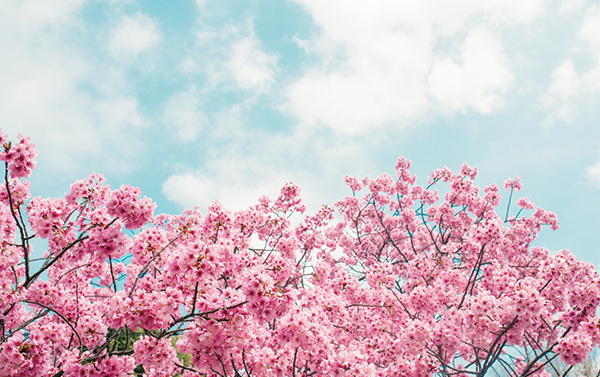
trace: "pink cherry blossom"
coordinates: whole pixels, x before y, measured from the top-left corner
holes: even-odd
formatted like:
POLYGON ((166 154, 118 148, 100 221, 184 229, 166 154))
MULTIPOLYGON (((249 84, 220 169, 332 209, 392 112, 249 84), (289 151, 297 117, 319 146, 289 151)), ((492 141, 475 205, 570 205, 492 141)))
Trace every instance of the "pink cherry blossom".
MULTIPOLYGON (((557 215, 536 206, 526 198, 517 199, 517 209, 499 208, 503 198, 496 183, 480 188, 476 182, 477 169, 465 163, 457 174, 447 167, 433 171, 425 186, 418 185, 409 160, 400 156, 394 177, 384 173, 373 179, 346 176, 349 195, 306 215, 298 186, 288 182, 275 200, 264 196, 246 209, 234 213, 216 201, 203 213, 196 207, 175 215, 153 213, 157 206, 136 187, 125 185, 113 191, 99 173, 75 182, 63 198, 31 197, 28 176, 35 165, 33 144, 24 136, 14 145, 0 132, 6 175, 0 199, 0 376, 238 376, 482 376, 500 367, 513 377, 544 376, 556 361, 579 364, 600 341, 600 279, 592 265, 578 260, 567 250, 552 252, 534 244, 543 228, 558 229, 557 215)), ((519 177, 504 183, 511 199, 521 187, 519 177)))
MULTIPOLYGON (((30 176, 32 171, 35 169, 36 163, 35 157, 37 156, 37 151, 34 144, 31 143, 29 138, 22 135, 18 135, 19 143, 15 144, 7 143, 5 142, 1 144, 5 145, 5 152, 2 157, 2 159, 7 165, 8 170, 13 178, 26 178, 30 176)), ((4 139, 4 137, 0 137, 0 139, 4 139)))
POLYGON ((112 193, 112 196, 106 205, 109 215, 120 218, 124 221, 126 229, 138 229, 151 220, 156 204, 152 203, 150 199, 146 197, 141 198, 141 192, 138 188, 126 185, 124 185, 112 193))

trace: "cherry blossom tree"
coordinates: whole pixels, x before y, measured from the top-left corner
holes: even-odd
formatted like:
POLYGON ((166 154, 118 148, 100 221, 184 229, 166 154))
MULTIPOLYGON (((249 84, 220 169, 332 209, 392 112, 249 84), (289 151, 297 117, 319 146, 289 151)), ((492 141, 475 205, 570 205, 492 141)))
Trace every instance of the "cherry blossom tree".
POLYGON ((480 376, 491 374, 518 376, 547 376, 558 363, 579 364, 600 341, 600 323, 596 314, 600 296, 598 276, 591 264, 577 260, 567 249, 554 253, 532 244, 542 227, 558 228, 557 217, 521 197, 512 208, 513 196, 521 187, 518 177, 504 182, 509 195, 507 209, 500 211, 501 191, 494 183, 481 190, 473 183, 478 171, 465 164, 457 174, 446 168, 431 173, 427 186, 417 185, 408 160, 399 158, 395 178, 385 173, 374 179, 345 177, 352 194, 312 214, 306 214, 297 185, 285 184, 276 200, 264 197, 244 211, 230 212, 216 201, 203 215, 198 208, 186 210, 180 215, 154 214, 156 206, 135 187, 123 186, 113 191, 97 173, 73 183, 63 198, 31 198, 28 179, 35 167, 36 147, 22 135, 14 145, 0 132, 1 158, 5 165, 5 179, 0 194, 0 376, 343 376, 480 376), (34 239, 45 240, 46 250, 33 250, 34 239))

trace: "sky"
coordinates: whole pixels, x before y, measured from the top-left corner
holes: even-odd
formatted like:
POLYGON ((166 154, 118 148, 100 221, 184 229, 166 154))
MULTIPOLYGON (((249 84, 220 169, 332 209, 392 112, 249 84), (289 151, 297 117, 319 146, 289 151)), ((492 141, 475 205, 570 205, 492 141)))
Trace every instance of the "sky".
POLYGON ((276 196, 284 182, 298 183, 310 212, 350 194, 343 182, 344 175, 375 177, 385 172, 392 174, 399 155, 410 159, 419 184, 435 169, 447 166, 456 171, 465 162, 480 169, 476 184, 482 187, 519 175, 524 187, 519 194, 559 216, 561 227, 558 231, 543 230, 536 243, 553 251, 568 248, 578 257, 600 267, 600 2, 581 0, 459 0, 455 1, 353 0, 50 0, 0 0, 0 126, 14 141, 19 133, 29 136, 39 149, 38 167, 31 179, 33 196, 61 197, 73 182, 93 172, 104 174, 113 189, 127 183, 138 187, 158 204, 157 212, 176 213, 193 206, 205 208, 216 199, 234 211, 250 206, 262 195, 276 196))

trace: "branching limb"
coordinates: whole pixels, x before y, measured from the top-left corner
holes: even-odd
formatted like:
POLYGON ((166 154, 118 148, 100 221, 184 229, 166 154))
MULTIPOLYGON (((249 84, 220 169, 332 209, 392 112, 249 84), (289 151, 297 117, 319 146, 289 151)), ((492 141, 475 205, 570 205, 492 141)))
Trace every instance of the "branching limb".
POLYGON ((174 243, 183 235, 185 231, 181 231, 178 235, 166 244, 152 259, 148 261, 144 267, 139 273, 136 278, 133 284, 129 293, 128 298, 132 298, 131 297, 140 278, 144 275, 148 268, 162 253, 164 251, 174 243))
POLYGON ((474 265, 470 275, 461 300, 457 308, 458 311, 461 308, 468 294, 472 295, 479 272, 483 262, 484 251, 485 249, 485 244, 483 244, 480 249, 477 259, 474 265))
POLYGON ((69 250, 74 246, 83 241, 89 238, 89 236, 81 234, 77 239, 73 241, 63 248, 59 254, 58 254, 47 263, 46 263, 34 274, 26 279, 25 283, 23 284, 24 288, 28 288, 40 275, 53 265, 69 250))
POLYGON ((79 344, 80 354, 83 350, 83 344, 80 336, 74 327, 70 322, 70 321, 57 311, 41 303, 29 300, 24 300, 22 301, 31 304, 40 306, 54 313, 60 317, 71 329, 73 333, 77 338, 79 342, 79 344))

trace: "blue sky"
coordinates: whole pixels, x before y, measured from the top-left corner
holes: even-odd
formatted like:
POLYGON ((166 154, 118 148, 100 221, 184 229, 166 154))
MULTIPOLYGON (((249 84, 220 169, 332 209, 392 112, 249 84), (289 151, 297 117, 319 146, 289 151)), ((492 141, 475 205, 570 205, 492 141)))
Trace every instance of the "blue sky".
POLYGON ((422 184, 432 170, 445 166, 458 170, 464 161, 479 168, 477 182, 481 187, 519 174, 525 189, 520 193, 560 217, 561 229, 543 232, 537 243, 552 250, 568 248, 578 257, 600 266, 600 126, 600 4, 583 0, 400 1, 298 0, 213 1, 115 0, 0 0, 0 126, 14 139, 19 132, 30 136, 39 148, 38 167, 31 181, 34 195, 61 197, 71 183, 94 171, 105 175, 112 187, 133 183, 158 203, 160 212, 177 213, 196 204, 204 208, 215 199, 236 210, 251 204, 262 194, 275 196, 283 183, 292 180, 299 184, 310 209, 346 196, 343 175, 373 176, 392 171, 399 155, 413 160, 413 170, 422 184))

